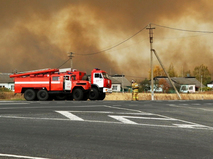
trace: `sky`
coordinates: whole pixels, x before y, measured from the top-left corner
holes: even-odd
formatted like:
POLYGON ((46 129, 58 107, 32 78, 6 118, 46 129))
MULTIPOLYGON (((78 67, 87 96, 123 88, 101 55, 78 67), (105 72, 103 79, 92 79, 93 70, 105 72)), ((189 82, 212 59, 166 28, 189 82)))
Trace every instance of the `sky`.
MULTIPOLYGON (((212 62, 213 60, 213 47, 212 43, 213 39, 213 2, 209 0, 145 0, 38 0, 0 0, 0 72, 4 73, 34 70, 48 68, 66 68, 71 66, 70 61, 66 62, 69 58, 68 53, 73 51, 74 57, 72 58, 73 68, 89 73, 94 68, 99 68, 104 70, 111 74, 124 74, 128 78, 136 79, 140 80, 148 77, 148 73, 150 69, 150 54, 149 31, 145 28, 150 24, 154 29, 154 40, 152 46, 156 51, 160 58, 166 68, 172 63, 176 71, 180 76, 183 71, 193 70, 196 66, 203 64, 209 68, 211 74, 213 74, 212 62)), ((154 56, 154 66, 159 64, 154 56)))

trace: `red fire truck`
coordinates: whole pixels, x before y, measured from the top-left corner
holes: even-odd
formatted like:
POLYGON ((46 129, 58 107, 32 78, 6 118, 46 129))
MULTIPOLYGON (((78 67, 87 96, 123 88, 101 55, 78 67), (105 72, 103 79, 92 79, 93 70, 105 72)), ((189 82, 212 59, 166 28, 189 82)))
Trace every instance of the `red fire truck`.
MULTIPOLYGON (((91 84, 91 91, 89 93, 89 99, 92 100, 103 100, 105 97, 107 92, 112 92, 111 85, 112 83, 110 79, 109 78, 108 74, 104 71, 97 68, 96 68, 91 71, 91 75, 89 76, 87 76, 85 72, 80 71, 76 70, 75 69, 70 72, 74 74, 72 75, 75 75, 76 79, 81 80, 89 80, 91 84)), ((68 68, 67 70, 65 71, 70 70, 72 69, 68 68)))
POLYGON ((14 78, 15 86, 15 93, 24 93, 24 98, 29 101, 37 100, 46 101, 44 100, 59 99, 68 99, 83 100, 87 100, 91 89, 91 85, 89 81, 77 79, 71 72, 59 72, 59 69, 48 69, 44 70, 29 72, 17 74, 10 75, 10 78, 14 78))
POLYGON ((10 75, 11 78, 14 78, 15 86, 15 93, 23 93, 26 100, 30 101, 35 100, 40 100, 42 101, 55 99, 58 100, 66 100, 64 99, 71 100, 73 99, 78 100, 87 100, 88 98, 91 100, 102 100, 105 98, 106 92, 112 92, 111 87, 111 81, 108 77, 107 73, 103 70, 97 69, 92 70, 91 75, 90 82, 88 77, 85 72, 75 70, 67 69, 45 69, 47 70, 42 70, 22 73, 10 75))

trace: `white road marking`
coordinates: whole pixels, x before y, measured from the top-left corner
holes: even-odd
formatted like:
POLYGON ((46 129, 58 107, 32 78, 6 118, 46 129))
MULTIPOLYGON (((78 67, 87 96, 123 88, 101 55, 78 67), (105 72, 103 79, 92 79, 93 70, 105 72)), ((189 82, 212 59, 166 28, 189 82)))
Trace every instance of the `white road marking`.
POLYGON ((195 109, 206 111, 213 111, 213 109, 207 109, 201 108, 189 107, 181 106, 173 104, 169 104, 168 106, 173 107, 184 108, 189 109, 193 109, 197 110, 195 109))
POLYGON ((55 111, 58 113, 63 114, 61 115, 65 116, 71 120, 78 121, 83 121, 85 120, 73 114, 68 111, 55 111))
POLYGON ((172 124, 181 128, 193 128, 191 129, 196 128, 206 128, 206 126, 195 124, 196 125, 184 124, 172 124))
MULTIPOLYGON (((143 113, 119 113, 113 112, 113 114, 117 114, 115 115, 107 115, 110 117, 114 119, 119 121, 124 124, 143 125, 150 126, 169 127, 187 128, 196 129, 208 129, 213 130, 213 128, 207 126, 194 123, 178 119, 172 118, 165 116, 156 114, 141 112, 143 113), (147 120, 166 121, 174 121, 181 122, 181 124, 178 124, 170 123, 170 125, 165 125, 161 124, 157 125, 153 123, 154 124, 148 124, 138 123, 131 120, 129 119, 136 119, 147 120), (123 115, 116 115, 119 114, 140 115, 140 116, 131 116, 123 115), (156 116, 154 117, 147 117, 147 115, 150 116, 156 116), (146 115, 144 116, 146 117, 142 116, 141 115, 142 115, 146 115)), ((55 111, 65 116, 71 120, 77 121, 94 122, 107 122, 105 121, 89 120, 85 120, 81 118, 80 118, 72 113, 102 113, 104 114, 109 113, 111 114, 111 112, 91 111, 55 111)), ((106 123, 110 123, 111 122, 108 122, 106 123)), ((112 123, 116 123, 114 122, 113 122, 112 123)))
POLYGON ((129 109, 125 108, 116 107, 104 105, 104 107, 106 107, 116 109, 124 110, 131 111, 138 112, 142 113, 142 111, 137 110, 133 109, 129 109))
POLYGON ((0 152, 0 156, 7 157, 19 158, 30 159, 49 159, 47 158, 38 157, 24 156, 19 155, 5 154, 1 154, 0 152))
MULTIPOLYGON (((164 127, 181 128, 200 129, 213 130, 213 128, 208 126, 198 124, 178 119, 172 118, 165 116, 162 115, 143 112, 139 110, 119 107, 115 107, 106 105, 90 105, 88 106, 63 106, 60 108, 68 107, 72 108, 73 107, 86 107, 84 108, 93 107, 105 107, 120 110, 124 110, 119 112, 113 111, 64 111, 55 111, 55 112, 60 114, 66 117, 67 118, 47 118, 29 117, 11 116, 1 115, 0 118, 23 119, 40 120, 51 120, 70 121, 68 120, 74 121, 78 121, 102 123, 124 124, 140 125, 145 126, 164 127), (95 116, 97 115, 90 116, 95 120, 88 120, 81 118, 74 114, 76 114, 77 113, 84 113, 80 115, 84 115, 86 113, 101 113, 106 114, 108 113, 107 117, 113 118, 117 120, 117 122, 113 121, 103 121, 99 120, 99 116, 95 116), (153 120, 160 121, 170 121, 163 124, 158 124, 153 120), (151 124, 147 124, 142 122, 145 120, 150 120, 151 124), (133 121, 134 119, 136 120, 137 118, 137 122, 133 121), (176 121, 175 123, 171 121, 176 121)), ((52 108, 56 107, 59 108, 59 106, 47 106, 37 107, 33 106, 35 107, 21 107, 25 109, 28 108, 37 108, 41 109, 48 108, 52 108)), ((16 109, 15 106, 14 109, 16 109)))
MULTIPOLYGON (((85 108, 83 107, 87 108, 91 107, 95 107, 106 106, 104 105, 95 105, 81 106, 68 106, 54 105, 56 106, 53 105, 51 106, 36 106, 22 107, 10 107, 0 108, 1 109, 34 109, 38 108, 39 109, 54 108, 60 108, 58 107, 63 108, 75 108, 73 107, 81 108, 79 107, 85 108)), ((31 103, 26 103, 29 104, 31 103)), ((40 103, 43 104, 45 103, 40 103)))
POLYGON ((26 104, 30 104, 28 103, 0 103, 0 105, 17 105, 26 104))
POLYGON ((137 123, 132 121, 125 118, 136 119, 140 119, 153 120, 157 120, 172 121, 177 121, 177 119, 171 118, 161 118, 149 117, 135 116, 124 116, 112 115, 108 115, 108 116, 120 121, 127 124, 139 124, 137 123))
POLYGON ((111 115, 107 115, 110 117, 122 122, 122 123, 129 124, 139 124, 137 123, 132 121, 125 118, 127 116, 119 116, 111 115))

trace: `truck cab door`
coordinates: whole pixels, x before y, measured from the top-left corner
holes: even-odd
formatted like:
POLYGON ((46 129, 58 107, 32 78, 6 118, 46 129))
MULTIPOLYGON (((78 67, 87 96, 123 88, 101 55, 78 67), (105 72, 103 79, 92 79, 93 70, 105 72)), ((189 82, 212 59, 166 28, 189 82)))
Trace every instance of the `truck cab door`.
POLYGON ((72 85, 71 81, 71 77, 69 75, 65 75, 64 78, 64 90, 71 90, 72 85))
POLYGON ((92 84, 95 84, 99 86, 99 87, 103 87, 104 83, 104 79, 102 74, 100 73, 95 73, 94 76, 94 83, 92 84))

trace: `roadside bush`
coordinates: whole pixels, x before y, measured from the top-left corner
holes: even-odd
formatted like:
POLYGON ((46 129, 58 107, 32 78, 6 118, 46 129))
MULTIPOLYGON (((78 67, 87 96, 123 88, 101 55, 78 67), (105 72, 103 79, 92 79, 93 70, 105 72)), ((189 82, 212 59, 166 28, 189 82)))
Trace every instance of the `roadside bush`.
POLYGON ((1 92, 0 93, 0 99, 5 99, 6 97, 5 98, 5 93, 1 92))
POLYGON ((7 88, 3 87, 4 88, 0 88, 0 92, 11 92, 11 90, 7 88))
POLYGON ((202 88, 202 91, 212 91, 213 89, 209 87, 206 87, 202 88))

